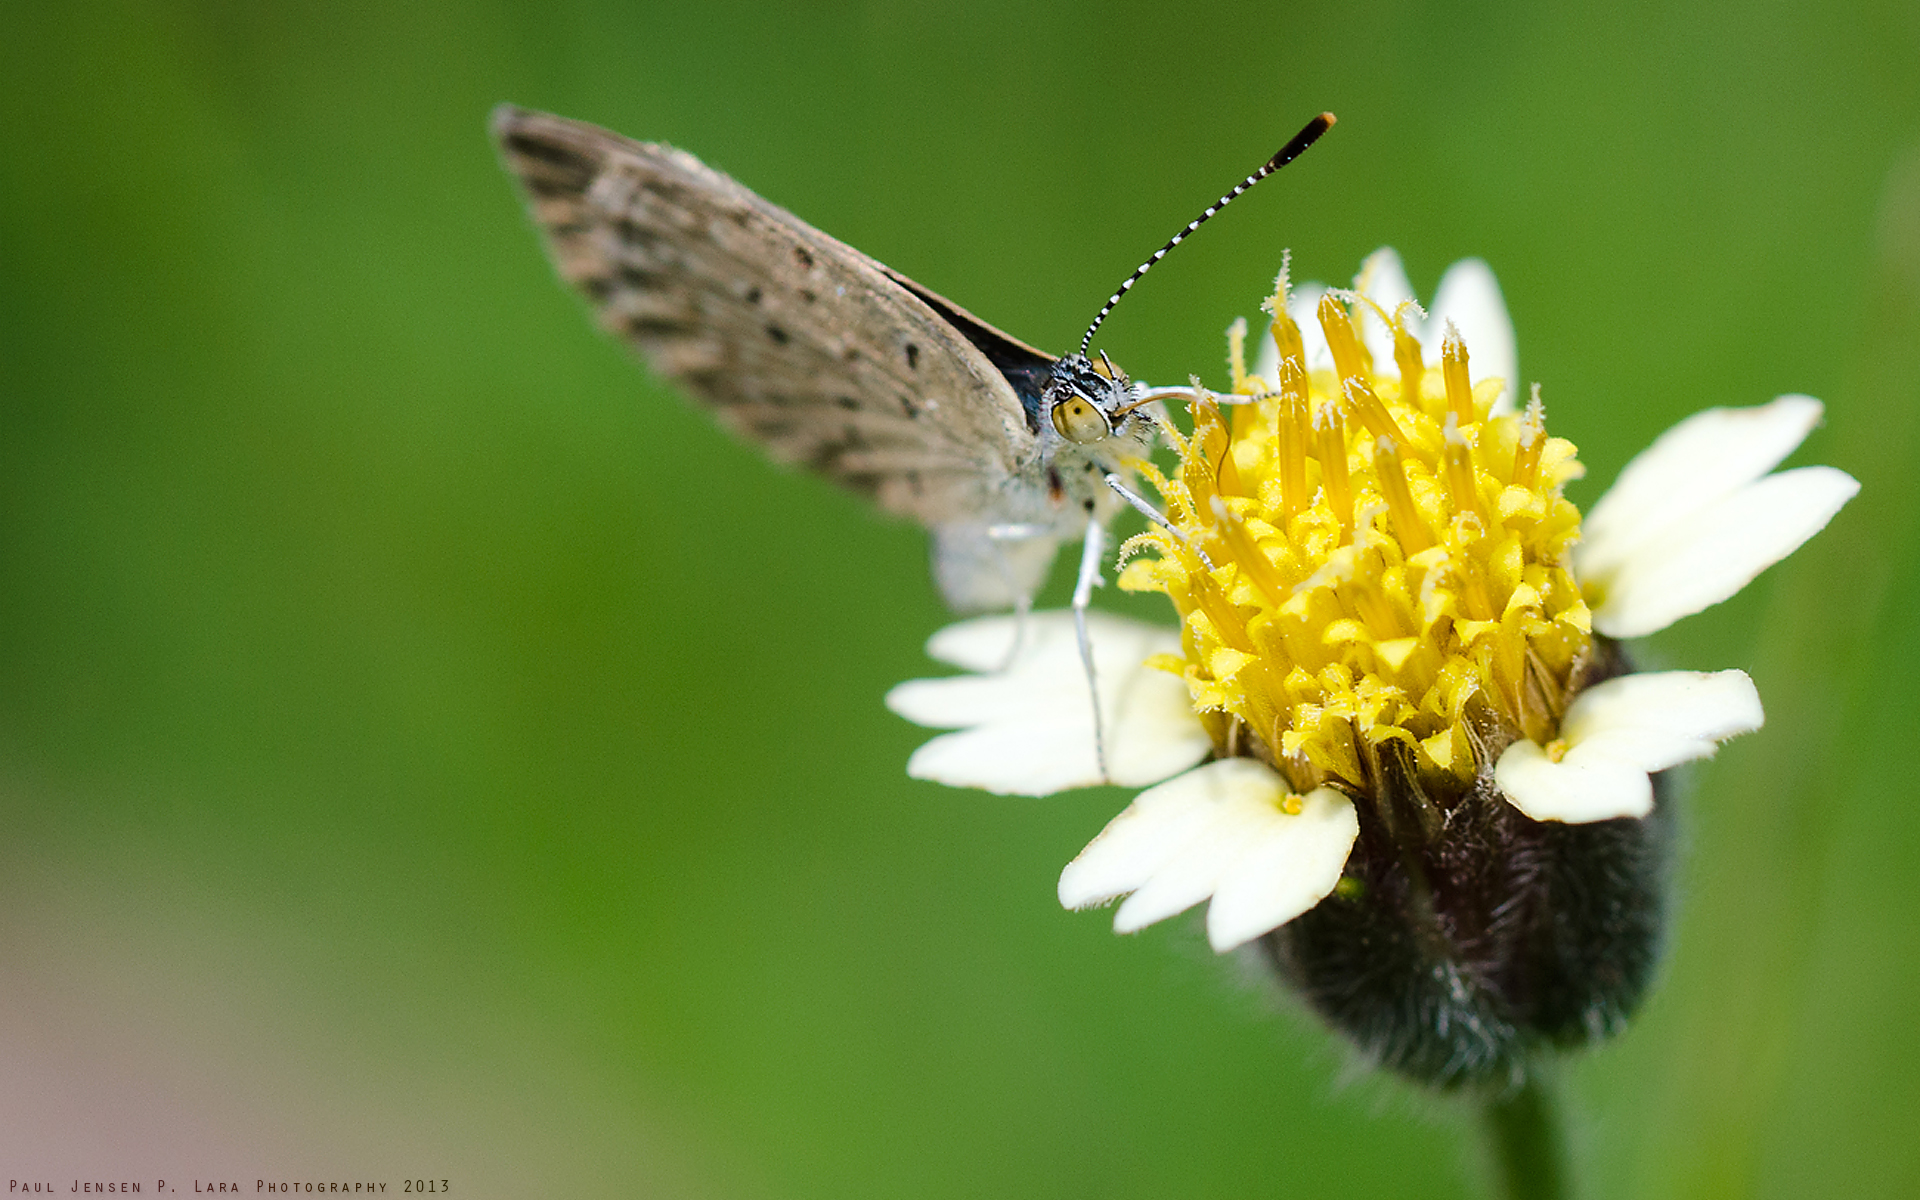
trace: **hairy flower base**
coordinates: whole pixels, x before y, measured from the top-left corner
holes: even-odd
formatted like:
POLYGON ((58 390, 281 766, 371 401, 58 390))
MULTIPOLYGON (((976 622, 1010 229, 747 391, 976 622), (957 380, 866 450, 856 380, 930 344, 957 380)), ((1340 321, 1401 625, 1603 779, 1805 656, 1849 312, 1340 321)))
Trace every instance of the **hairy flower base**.
POLYGON ((1377 834, 1364 829, 1343 886, 1300 917, 1268 934, 1261 944, 1290 985, 1371 1062, 1423 1083, 1443 1088, 1514 1081, 1538 1048, 1575 1048, 1617 1034, 1636 1010, 1656 970, 1662 950, 1672 815, 1665 796, 1649 817, 1576 825, 1534 822, 1508 807, 1489 804, 1474 810, 1478 822, 1450 832, 1449 845, 1428 858, 1428 892, 1417 889, 1377 834))
MULTIPOLYGON (((1422 836, 1410 821, 1394 825, 1386 815, 1410 810, 1404 797, 1388 794, 1383 803, 1357 805, 1360 829, 1338 886, 1318 904, 1266 936, 1260 944, 1290 985, 1372 1063, 1440 1088, 1516 1081, 1538 1048, 1580 1046, 1616 1034, 1639 1006, 1661 957, 1673 815, 1668 773, 1655 773, 1647 816, 1577 824, 1534 820, 1504 801, 1485 777, 1431 836, 1422 836)), ((1602 643, 1608 673, 1626 668, 1615 645, 1602 643)))

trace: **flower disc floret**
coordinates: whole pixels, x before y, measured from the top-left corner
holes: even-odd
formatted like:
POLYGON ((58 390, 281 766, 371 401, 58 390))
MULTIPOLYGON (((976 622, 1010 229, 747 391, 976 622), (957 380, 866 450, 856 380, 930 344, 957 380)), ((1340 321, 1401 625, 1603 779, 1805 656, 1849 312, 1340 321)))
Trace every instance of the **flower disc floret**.
POLYGON ((1285 272, 1268 307, 1280 359, 1275 382, 1247 373, 1240 329, 1232 342, 1233 395, 1225 406, 1196 388, 1192 436, 1171 435, 1180 462, 1173 478, 1148 473, 1167 509, 1170 529, 1153 529, 1128 543, 1122 588, 1166 593, 1182 618, 1182 653, 1156 662, 1182 676, 1219 749, 1264 758, 1301 794, 1326 784, 1365 793, 1385 754, 1443 795, 1458 795, 1515 740, 1549 741, 1593 656, 1592 618, 1568 565, 1581 518, 1561 489, 1583 473, 1570 442, 1547 436, 1539 396, 1518 415, 1495 410, 1504 379, 1470 380, 1467 346, 1450 327, 1437 366, 1429 366, 1414 330, 1423 314, 1409 301, 1390 312, 1357 293, 1327 293, 1316 310, 1334 366, 1310 369, 1300 328, 1288 313, 1285 272), (1393 363, 1377 363, 1359 329, 1356 321, 1377 321, 1391 339, 1393 363))

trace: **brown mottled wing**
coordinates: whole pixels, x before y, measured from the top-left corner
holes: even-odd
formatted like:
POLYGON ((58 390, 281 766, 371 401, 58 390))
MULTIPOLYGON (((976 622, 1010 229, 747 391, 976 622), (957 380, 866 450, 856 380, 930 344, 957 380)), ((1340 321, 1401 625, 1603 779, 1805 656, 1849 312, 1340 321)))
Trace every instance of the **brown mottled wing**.
POLYGON ((1037 443, 1008 379, 960 331, 877 262, 804 223, 682 151, 629 140, 592 125, 502 105, 492 122, 507 165, 521 181, 560 275, 592 300, 604 327, 638 347, 652 367, 709 405, 724 424, 765 446, 775 458, 804 465, 925 524, 1020 519, 1001 510, 1023 489, 1008 482, 1037 472, 1037 443))

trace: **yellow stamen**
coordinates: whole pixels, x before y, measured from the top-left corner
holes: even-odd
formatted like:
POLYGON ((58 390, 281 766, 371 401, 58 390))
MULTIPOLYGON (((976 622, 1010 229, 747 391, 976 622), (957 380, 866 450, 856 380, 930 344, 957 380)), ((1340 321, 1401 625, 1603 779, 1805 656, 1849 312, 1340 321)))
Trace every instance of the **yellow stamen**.
POLYGON ((1307 479, 1307 447, 1311 436, 1309 386, 1303 365, 1292 356, 1281 358, 1279 369, 1280 399, 1275 407, 1276 419, 1275 441, 1279 481, 1285 518, 1289 523, 1306 510, 1312 498, 1307 479))
POLYGON ((1476 622, 1491 622, 1497 615, 1485 571, 1479 559, 1471 555, 1461 555, 1456 560, 1458 567, 1458 582, 1467 606, 1467 615, 1476 622))
POLYGON ((1377 478, 1389 508, 1389 515, 1409 558, 1433 546, 1431 534, 1415 507, 1407 482, 1397 443, 1389 436, 1376 437, 1374 449, 1374 462, 1377 478))
POLYGON ((1365 378, 1369 373, 1366 352, 1356 333, 1351 318, 1332 293, 1322 295, 1316 314, 1326 337, 1340 379, 1365 378))
POLYGON ((1279 574, 1270 558, 1260 549, 1243 521, 1231 511, 1224 501, 1216 497, 1213 504, 1217 521, 1216 528, 1232 552, 1235 563, 1243 569, 1272 605, 1276 607, 1286 602, 1291 590, 1285 579, 1279 574))
POLYGON ((1457 332, 1450 324, 1442 345, 1442 373, 1449 409, 1463 428, 1475 421, 1475 409, 1469 377, 1467 348, 1457 332))
POLYGON ((1322 402, 1315 414, 1316 454, 1322 468, 1322 484, 1333 515, 1337 520, 1345 541, 1350 539, 1353 529, 1353 500, 1349 483, 1346 437, 1338 403, 1330 399, 1322 402))
POLYGON ((1377 438, 1387 438, 1405 445, 1407 439, 1380 398, 1362 377, 1352 377, 1344 380, 1343 386, 1345 395, 1364 426, 1377 438))
POLYGON ((1255 648, 1248 636, 1244 622, 1236 610, 1222 593, 1210 574, 1204 570, 1193 574, 1193 598, 1197 606, 1208 618, 1220 638, 1233 649, 1250 654, 1256 653, 1255 648))
POLYGON ((1276 307, 1277 314, 1270 328, 1282 361, 1296 361, 1303 373, 1306 369, 1304 343, 1299 327, 1283 307, 1276 307))
POLYGON ((1537 384, 1533 386, 1531 400, 1521 421, 1517 439, 1512 478, 1512 485, 1530 490, 1534 488, 1538 477, 1538 468, 1547 439, 1544 429, 1544 407, 1540 398, 1540 390, 1537 384))
MULTIPOLYGON (((1192 406, 1195 422, 1194 441, 1213 468, 1213 480, 1219 492, 1228 495, 1246 495, 1230 449, 1232 435, 1217 403, 1209 398, 1198 401, 1192 406)), ((1196 395, 1205 395, 1196 378, 1193 383, 1196 395)))
POLYGON ((1456 514, 1482 518, 1482 510, 1478 502, 1469 447, 1457 424, 1454 414, 1449 411, 1444 429, 1444 459, 1446 480, 1456 514))
POLYGON ((1395 361, 1400 373, 1401 385, 1401 402, 1408 407, 1418 409, 1422 407, 1422 390, 1425 368, 1422 348, 1419 342, 1405 326, 1405 316, 1409 308, 1415 307, 1412 301, 1406 301, 1400 306, 1393 319, 1395 361))

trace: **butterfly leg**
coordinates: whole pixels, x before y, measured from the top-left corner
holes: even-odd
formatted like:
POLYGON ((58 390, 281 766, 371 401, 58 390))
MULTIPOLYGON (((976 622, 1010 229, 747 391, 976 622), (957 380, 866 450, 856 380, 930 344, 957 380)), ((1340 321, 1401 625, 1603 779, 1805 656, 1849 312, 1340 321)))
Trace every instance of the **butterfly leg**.
POLYGON ((1104 478, 1106 485, 1143 516, 1166 532, 1190 547, 1210 571, 1214 566, 1202 549, 1170 522, 1168 518, 1143 497, 1131 489, 1116 474, 1108 473, 1104 478))
POLYGON ((1093 588, 1102 584, 1099 567, 1104 552, 1105 530, 1090 503, 1088 521, 1083 541, 1081 561, 1072 600, 1078 646, 1088 686, 1092 712, 1097 766, 1103 783, 1110 779, 1105 751, 1102 711, 1088 625, 1088 616, 1093 588))

